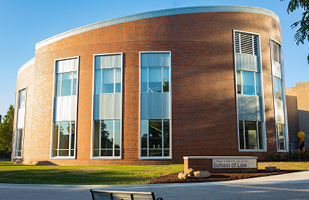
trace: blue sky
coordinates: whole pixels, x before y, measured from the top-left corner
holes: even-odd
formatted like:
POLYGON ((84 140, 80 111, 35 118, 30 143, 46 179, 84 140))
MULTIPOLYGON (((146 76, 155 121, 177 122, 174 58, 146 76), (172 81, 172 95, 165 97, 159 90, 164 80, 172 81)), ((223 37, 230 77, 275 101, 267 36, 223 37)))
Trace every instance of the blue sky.
POLYGON ((143 12, 181 7, 194 6, 203 6, 226 5, 247 6, 260 7, 268 9, 274 12, 279 16, 281 21, 282 41, 282 45, 284 53, 285 77, 286 87, 294 87, 296 82, 304 82, 309 81, 309 66, 306 59, 309 51, 307 47, 309 43, 297 46, 293 39, 296 30, 291 30, 290 25, 301 18, 301 10, 288 15, 286 11, 287 7, 289 1, 271 0, 218 0, 214 1, 206 0, 138 0, 132 0, 128 1, 124 0, 113 1, 95 0, 12 0, 0 0, 0 115, 5 115, 9 106, 15 102, 16 80, 17 72, 20 67, 35 56, 35 44, 43 40, 63 32, 89 24, 110 19, 143 12))

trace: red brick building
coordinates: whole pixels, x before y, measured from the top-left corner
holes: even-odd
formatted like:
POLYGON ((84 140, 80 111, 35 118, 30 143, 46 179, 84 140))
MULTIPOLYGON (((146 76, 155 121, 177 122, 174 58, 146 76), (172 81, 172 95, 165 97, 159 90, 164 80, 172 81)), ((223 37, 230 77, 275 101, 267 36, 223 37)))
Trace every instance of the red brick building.
POLYGON ((95 23, 54 36, 37 44, 35 57, 18 70, 12 161, 30 164, 85 165, 126 165, 183 163, 183 156, 250 155, 265 159, 270 154, 285 153, 288 149, 283 68, 282 63, 280 22, 277 15, 266 9, 250 7, 223 6, 191 7, 148 12, 95 23))

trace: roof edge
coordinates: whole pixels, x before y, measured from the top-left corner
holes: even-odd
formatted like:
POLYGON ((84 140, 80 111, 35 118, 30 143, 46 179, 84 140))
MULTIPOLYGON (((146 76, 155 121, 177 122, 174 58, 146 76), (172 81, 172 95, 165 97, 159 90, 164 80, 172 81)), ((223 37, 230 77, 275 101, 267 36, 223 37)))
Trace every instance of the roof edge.
POLYGON ((17 75, 19 74, 25 69, 31 65, 35 63, 35 57, 33 58, 27 62, 18 70, 17 75))
POLYGON ((243 12, 258 13, 267 15, 274 18, 280 22, 278 15, 271 11, 266 9, 257 7, 237 6, 204 6, 200 7, 184 7, 171 9, 167 9, 147 12, 140 13, 112 19, 107 20, 91 24, 74 29, 64 32, 44 40, 36 44, 36 50, 42 47, 62 39, 81 33, 108 26, 137 20, 157 17, 174 15, 183 14, 195 13, 210 12, 243 12))

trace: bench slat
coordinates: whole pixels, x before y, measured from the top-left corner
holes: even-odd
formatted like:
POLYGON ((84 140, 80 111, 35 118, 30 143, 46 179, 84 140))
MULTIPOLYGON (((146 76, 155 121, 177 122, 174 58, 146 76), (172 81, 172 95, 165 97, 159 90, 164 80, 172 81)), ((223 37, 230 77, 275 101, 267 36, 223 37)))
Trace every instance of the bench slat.
MULTIPOLYGON (((90 189, 91 192, 93 200, 133 200, 155 200, 155 197, 153 192, 141 192, 123 191, 116 191, 98 190, 94 190, 90 189)), ((160 197, 159 199, 161 199, 160 197)))

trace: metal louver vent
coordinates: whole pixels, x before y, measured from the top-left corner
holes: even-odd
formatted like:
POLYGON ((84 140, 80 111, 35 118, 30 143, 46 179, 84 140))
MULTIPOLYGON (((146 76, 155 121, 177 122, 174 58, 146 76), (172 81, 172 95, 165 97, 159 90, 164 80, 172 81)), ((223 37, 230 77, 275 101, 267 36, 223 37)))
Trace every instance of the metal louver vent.
POLYGON ((235 33, 235 51, 236 53, 247 54, 258 56, 259 56, 259 40, 258 36, 250 34, 242 33, 235 33))
POLYGON ((241 53, 246 54, 251 54, 251 55, 253 54, 252 47, 252 36, 248 34, 242 34, 240 35, 241 41, 241 53))
POLYGON ((272 41, 272 46, 271 44, 272 52, 272 59, 277 62, 280 63, 280 46, 276 43, 272 41))
POLYGON ((239 42, 239 37, 240 33, 235 33, 235 49, 236 53, 240 53, 239 42))
POLYGON ((254 36, 254 55, 257 56, 258 56, 258 48, 259 50, 258 46, 259 48, 258 43, 258 36, 254 36))

